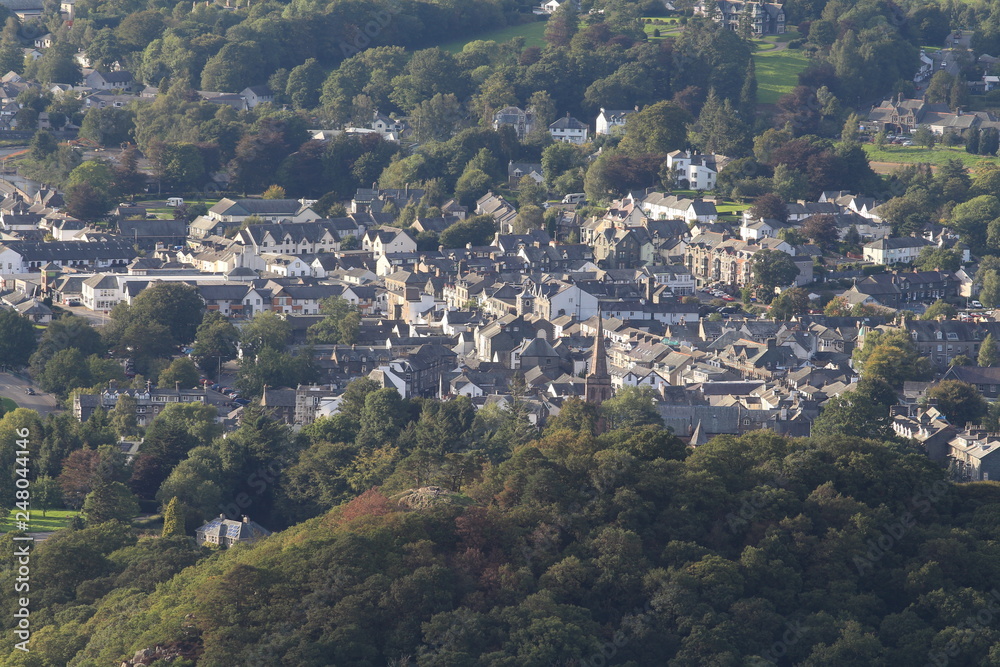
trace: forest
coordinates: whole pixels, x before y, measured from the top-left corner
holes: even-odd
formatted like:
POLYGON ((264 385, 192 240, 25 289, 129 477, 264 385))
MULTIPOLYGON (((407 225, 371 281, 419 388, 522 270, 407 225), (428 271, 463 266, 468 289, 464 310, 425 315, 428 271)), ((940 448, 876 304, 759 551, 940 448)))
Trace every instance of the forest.
MULTIPOLYGON (((994 482, 953 486, 922 452, 890 439, 877 441, 837 434, 790 440, 765 431, 719 438, 691 451, 665 430, 640 394, 617 398, 597 413, 588 405, 573 401, 539 434, 510 409, 487 427, 476 415, 470 438, 454 427, 470 425, 459 401, 396 407, 375 422, 388 397, 380 390, 367 392, 359 424, 319 422, 298 441, 263 415, 251 413, 236 433, 190 451, 163 488, 190 501, 192 489, 229 482, 224 494, 234 493, 253 471, 271 470, 275 479, 245 510, 256 520, 280 528, 282 514, 306 520, 255 545, 210 550, 179 534, 139 535, 116 519, 82 522, 38 545, 33 554, 33 652, 13 652, 7 631, 0 644, 5 665, 107 665, 147 649, 183 665, 650 665, 890 665, 932 662, 944 655, 950 664, 983 664, 1000 659, 1000 627, 992 610, 1000 575, 997 559, 1000 490, 994 482), (358 450, 380 453, 355 472, 366 480, 329 474, 358 450)), ((12 586, 12 535, 2 538, 1 586, 12 586)), ((16 411, 0 422, 0 435, 30 418, 16 411)), ((93 466, 96 475, 114 475, 113 461, 93 466)), ((4 624, 9 627, 13 600, 3 597, 4 624)))

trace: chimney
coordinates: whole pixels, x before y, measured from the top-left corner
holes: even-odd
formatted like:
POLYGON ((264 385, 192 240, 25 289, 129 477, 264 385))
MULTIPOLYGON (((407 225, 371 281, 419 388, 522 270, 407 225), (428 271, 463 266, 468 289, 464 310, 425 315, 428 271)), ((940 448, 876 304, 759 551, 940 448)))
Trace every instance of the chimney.
POLYGON ((249 519, 248 516, 244 515, 242 517, 242 522, 245 523, 249 523, 249 519))

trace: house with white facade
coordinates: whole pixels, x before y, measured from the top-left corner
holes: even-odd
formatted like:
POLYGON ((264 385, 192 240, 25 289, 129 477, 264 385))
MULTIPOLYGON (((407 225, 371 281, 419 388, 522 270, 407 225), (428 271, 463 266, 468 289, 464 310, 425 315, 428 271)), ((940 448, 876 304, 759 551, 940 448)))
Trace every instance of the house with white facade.
POLYGON ((554 140, 579 145, 581 145, 587 142, 589 129, 587 125, 567 114, 549 125, 549 132, 554 140))
POLYGON ((714 203, 704 201, 700 199, 690 199, 673 195, 668 195, 662 192, 649 192, 640 202, 640 209, 651 219, 683 219, 689 223, 700 222, 715 222, 719 217, 714 203))
POLYGON ((729 161, 728 157, 712 154, 702 154, 695 152, 676 150, 667 155, 668 166, 676 175, 676 184, 683 189, 704 190, 710 190, 715 188, 717 178, 719 173, 729 161))
POLYGON ((602 107, 595 121, 595 134, 600 135, 609 135, 615 132, 623 132, 628 115, 638 112, 638 108, 627 110, 609 110, 602 107))
POLYGON ((376 260, 390 253, 412 253, 417 251, 416 241, 404 231, 398 228, 388 227, 383 227, 376 230, 368 230, 362 238, 362 250, 372 252, 376 260))
POLYGON ((924 239, 916 237, 899 237, 895 238, 883 238, 869 243, 863 246, 863 259, 885 265, 900 263, 909 263, 916 259, 921 249, 934 244, 924 239))

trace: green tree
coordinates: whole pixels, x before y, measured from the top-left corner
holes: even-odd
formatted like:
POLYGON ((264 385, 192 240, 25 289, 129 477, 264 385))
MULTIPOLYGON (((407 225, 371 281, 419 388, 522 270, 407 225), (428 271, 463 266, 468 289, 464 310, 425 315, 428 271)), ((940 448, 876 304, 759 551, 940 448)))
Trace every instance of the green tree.
POLYGON ((83 513, 89 525, 95 525, 111 521, 118 521, 126 523, 139 514, 139 507, 136 498, 122 482, 99 482, 85 498, 83 506, 83 513))
POLYGON ((314 58, 309 58, 302 64, 295 67, 290 71, 287 81, 285 93, 295 109, 313 109, 319 105, 321 87, 327 75, 318 61, 314 58))
POLYGON ((177 386, 184 389, 190 389, 198 386, 200 377, 197 369, 192 360, 187 357, 179 357, 171 362, 160 374, 158 380, 158 386, 161 388, 173 388, 177 386))
POLYGON ((222 364, 236 358, 237 354, 237 344, 240 334, 229 320, 216 311, 206 310, 201 323, 197 328, 192 353, 192 357, 201 369, 211 377, 216 378, 222 364))
POLYGON ((980 247, 986 243, 988 227, 990 222, 1000 217, 1000 199, 992 195, 982 195, 971 199, 955 206, 952 212, 950 225, 960 233, 964 242, 973 247, 980 247))
POLYGON ((110 413, 111 425, 118 437, 123 438, 129 436, 134 435, 138 432, 137 417, 137 400, 131 395, 123 392, 119 396, 113 408, 110 413))
POLYGON ((926 357, 920 357, 909 335, 903 330, 891 330, 887 331, 873 330, 866 335, 862 346, 855 349, 854 356, 856 367, 861 368, 862 378, 880 378, 895 388, 900 388, 905 380, 926 380, 931 374, 929 362, 926 357))
POLYGON ((85 359, 79 350, 75 348, 67 348, 54 353, 46 363, 43 370, 35 378, 44 391, 64 397, 74 389, 91 386, 91 378, 85 359))
POLYGON ((287 321, 272 311, 258 311, 253 317, 242 329, 240 333, 240 343, 244 356, 257 354, 265 348, 269 348, 280 351, 285 349, 291 336, 291 326, 287 321))
POLYGON ((30 320, 13 310, 5 309, 0 309, 0 366, 22 367, 27 365, 37 346, 35 330, 30 320))
POLYGON ((360 314, 355 306, 342 297, 335 296, 324 299, 320 305, 320 312, 326 316, 323 320, 311 326, 307 332, 308 340, 313 343, 328 344, 351 344, 355 342, 357 330, 360 324, 360 314))
POLYGON ((161 537, 166 538, 177 536, 182 537, 186 535, 184 513, 182 512, 178 498, 174 495, 168 503, 163 514, 163 525, 161 537))
POLYGON ((491 243, 496 233, 496 228, 492 218, 487 215, 479 215, 455 222, 442 232, 439 237, 439 244, 447 249, 456 248, 463 248, 470 244, 474 246, 485 246, 491 243))
POLYGON ((952 319, 957 315, 957 311, 955 307, 941 299, 938 299, 926 309, 924 313, 921 317, 922 320, 952 319))
POLYGON ((656 408, 656 391, 651 387, 644 385, 634 387, 624 386, 611 398, 603 402, 600 407, 601 414, 607 421, 609 427, 614 429, 623 428, 635 428, 650 425, 662 425, 662 418, 656 408))
POLYGON ((993 308, 1000 305, 1000 272, 994 270, 986 272, 982 280, 982 287, 979 297, 980 302, 987 308, 993 308))
POLYGON ((809 301, 808 294, 803 288, 793 288, 784 290, 772 301, 770 313, 773 318, 777 320, 787 320, 793 316, 808 313, 809 301))
POLYGON ((956 380, 943 380, 926 391, 926 400, 935 404, 937 408, 951 423, 960 428, 969 424, 978 425, 988 412, 988 405, 983 397, 973 385, 956 380))
POLYGON ((693 120, 688 112, 671 102, 659 102, 628 116, 625 134, 619 146, 620 150, 634 156, 652 154, 663 155, 683 147, 686 139, 686 128, 693 120))
POLYGON ((43 518, 46 516, 47 511, 59 508, 62 504, 62 500, 61 491, 57 481, 51 477, 44 475, 37 478, 32 485, 32 503, 41 509, 43 518))
POLYGON ((936 142, 936 137, 932 131, 925 127, 919 127, 913 136, 916 143, 929 149, 933 148, 936 142))
POLYGON ((980 367, 992 367, 996 365, 998 360, 998 355, 996 341, 991 333, 986 336, 981 344, 977 360, 980 367))
POLYGON ((750 261, 752 274, 755 284, 761 288, 757 295, 766 303, 773 301, 775 288, 791 284, 800 271, 788 254, 778 250, 764 249, 754 254, 750 261))
POLYGON ((742 119, 728 99, 722 101, 712 89, 709 94, 696 122, 687 128, 690 143, 705 153, 717 153, 736 158, 749 155, 752 145, 752 129, 742 119))

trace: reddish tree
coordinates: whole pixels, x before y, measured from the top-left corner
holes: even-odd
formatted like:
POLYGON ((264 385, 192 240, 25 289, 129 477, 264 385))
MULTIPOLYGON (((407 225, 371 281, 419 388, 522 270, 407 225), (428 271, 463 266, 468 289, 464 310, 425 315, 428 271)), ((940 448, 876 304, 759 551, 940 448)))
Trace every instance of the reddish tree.
POLYGON ((391 501, 375 487, 366 491, 350 502, 344 509, 341 514, 342 521, 349 521, 362 516, 381 516, 390 513, 393 509, 391 501))
POLYGON ((101 457, 100 453, 94 449, 83 449, 72 452, 65 460, 58 480, 66 504, 75 509, 81 508, 86 496, 92 489, 97 480, 101 457))

